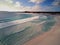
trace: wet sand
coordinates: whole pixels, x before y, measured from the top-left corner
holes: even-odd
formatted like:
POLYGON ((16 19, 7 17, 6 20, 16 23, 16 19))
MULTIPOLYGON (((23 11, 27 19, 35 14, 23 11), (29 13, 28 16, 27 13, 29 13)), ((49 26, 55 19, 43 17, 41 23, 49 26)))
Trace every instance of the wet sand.
POLYGON ((51 29, 50 31, 46 32, 45 33, 34 38, 24 44, 25 45, 60 45, 60 16, 57 16, 55 17, 57 22, 56 23, 51 29))

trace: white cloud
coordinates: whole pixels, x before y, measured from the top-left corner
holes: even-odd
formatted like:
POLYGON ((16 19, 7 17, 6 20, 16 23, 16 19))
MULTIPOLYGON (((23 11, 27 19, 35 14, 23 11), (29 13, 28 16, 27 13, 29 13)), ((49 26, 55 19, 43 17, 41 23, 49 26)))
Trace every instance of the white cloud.
MULTIPOLYGON (((1 3, 4 5, 0 5, 0 11, 48 11, 52 10, 52 7, 47 7, 49 6, 43 7, 37 4, 33 6, 26 6, 20 5, 23 3, 18 1, 14 3, 13 2, 12 0, 5 0, 5 1, 9 2, 5 4, 6 3, 1 3), (9 4, 9 5, 8 6, 8 4, 9 4)), ((44 2, 41 0, 33 0, 34 3, 39 3, 44 2), (38 2, 36 2, 36 1, 37 1, 38 2)))
POLYGON ((41 3, 46 0, 29 0, 29 2, 38 3, 36 4, 41 3))
POLYGON ((11 8, 6 5, 0 5, 0 11, 12 11, 15 10, 11 8))
POLYGON ((51 4, 55 6, 60 6, 60 0, 56 0, 51 4))
POLYGON ((13 0, 4 0, 9 3, 13 3, 13 0))
POLYGON ((31 7, 27 6, 20 6, 20 10, 27 11, 39 11, 40 10, 40 6, 39 5, 35 5, 31 7))
MULTIPOLYGON (((33 6, 26 6, 20 5, 23 3, 18 1, 14 3, 13 4, 13 0, 5 0, 6 4, 3 2, 3 4, 2 2, 3 6, 0 5, 0 11, 37 11, 42 10, 40 6, 37 4, 33 6)), ((35 3, 37 1, 37 3, 41 1, 41 0, 35 0, 35 3)))
POLYGON ((9 3, 13 3, 13 1, 9 1, 9 3))
POLYGON ((21 3, 17 1, 15 4, 16 7, 20 7, 21 5, 21 3))
POLYGON ((37 11, 41 10, 39 5, 34 5, 36 6, 33 6, 31 10, 33 11, 37 11))
POLYGON ((12 7, 9 6, 4 4, 2 5, 0 5, 0 11, 46 11, 51 10, 51 7, 47 7, 43 8, 42 6, 36 5, 32 6, 32 7, 19 5, 21 3, 17 3, 15 4, 19 6, 15 7, 15 5, 12 7))

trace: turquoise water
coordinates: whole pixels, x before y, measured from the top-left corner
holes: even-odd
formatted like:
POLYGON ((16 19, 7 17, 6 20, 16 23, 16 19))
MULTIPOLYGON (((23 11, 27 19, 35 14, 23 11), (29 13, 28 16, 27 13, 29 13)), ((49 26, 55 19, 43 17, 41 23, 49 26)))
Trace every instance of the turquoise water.
MULTIPOLYGON (((6 45, 7 42, 7 45, 11 45, 15 45, 18 41, 20 41, 20 45, 21 44, 24 38, 28 37, 29 35, 28 36, 29 32, 28 29, 31 27, 26 27, 23 31, 12 34, 8 36, 3 40, 3 44, 5 44, 6 45)), ((25 39, 25 40, 26 40, 27 39, 25 39)))
MULTIPOLYGON (((51 16, 47 16, 47 18, 40 18, 40 19, 34 20, 30 22, 27 22, 28 24, 23 24, 24 25, 18 24, 19 25, 9 26, 10 27, 2 28, 2 29, 0 29, 0 45, 23 45, 24 43, 32 39, 33 38, 36 37, 36 36, 41 34, 41 32, 46 32, 49 31, 52 28, 52 26, 54 26, 54 24, 56 23, 55 20, 54 16, 51 15, 51 16), (43 25, 42 29, 41 30, 40 29, 38 29, 39 31, 37 31, 36 26, 35 24, 39 24, 40 22, 42 22, 42 21, 46 21, 43 25), (22 25, 23 27, 21 27, 22 25), (22 30, 21 28, 23 28, 22 30), (18 31, 16 32, 16 31, 18 31), (35 23, 35 24, 34 24, 35 23), (20 27, 21 27, 21 28, 20 27), (35 28, 35 29, 34 28, 35 28), (36 29, 36 30, 35 30, 36 29), (21 30, 21 31, 20 31, 21 30)), ((12 16, 8 18, 8 17, 7 18, 5 16, 3 20, 0 20, 0 23, 3 23, 3 22, 9 22, 9 21, 18 20, 18 19, 24 19, 25 18, 31 17, 32 15, 28 14, 26 15, 26 14, 19 15, 17 16, 15 15, 15 16, 12 16)))
POLYGON ((2 23, 12 21, 22 19, 28 18, 33 16, 29 14, 18 14, 20 15, 15 15, 13 18, 12 16, 8 18, 9 17, 1 19, 0 18, 0 23, 2 23))
POLYGON ((29 27, 24 27, 26 28, 22 31, 15 33, 12 34, 4 37, 1 41, 2 44, 5 45, 22 45, 26 42, 31 39, 35 36, 37 36, 37 34, 41 33, 36 31, 38 30, 32 30, 32 26, 27 26, 29 27))
POLYGON ((42 31, 44 31, 45 32, 50 30, 53 25, 54 27, 54 25, 56 22, 53 16, 48 16, 46 22, 43 26, 42 31))

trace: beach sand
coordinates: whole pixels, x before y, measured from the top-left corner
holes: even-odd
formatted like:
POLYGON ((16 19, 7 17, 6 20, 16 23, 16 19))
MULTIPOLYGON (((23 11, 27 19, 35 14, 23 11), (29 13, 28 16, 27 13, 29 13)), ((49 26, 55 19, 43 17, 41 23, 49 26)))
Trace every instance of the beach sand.
POLYGON ((57 22, 56 23, 50 30, 50 31, 43 33, 45 34, 39 35, 36 37, 30 40, 23 45, 60 45, 60 16, 57 16, 55 17, 57 22))

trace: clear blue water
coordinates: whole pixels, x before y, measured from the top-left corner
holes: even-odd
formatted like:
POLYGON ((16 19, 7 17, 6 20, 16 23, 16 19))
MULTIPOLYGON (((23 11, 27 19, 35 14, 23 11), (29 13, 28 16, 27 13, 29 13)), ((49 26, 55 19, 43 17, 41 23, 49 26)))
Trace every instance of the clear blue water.
POLYGON ((21 14, 13 15, 13 12, 11 15, 9 14, 11 16, 5 15, 4 14, 0 20, 0 24, 1 23, 12 21, 22 19, 28 18, 33 16, 30 14, 21 14))
POLYGON ((45 32, 50 30, 53 25, 54 27, 54 25, 56 22, 53 16, 49 16, 48 15, 47 20, 42 29, 42 31, 44 31, 45 32))
MULTIPOLYGON (((22 45, 29 40, 33 38, 36 36, 41 34, 41 32, 46 32, 49 31, 49 29, 51 29, 52 26, 55 24, 55 19, 54 19, 54 16, 47 16, 47 18, 45 19, 44 18, 40 18, 40 19, 34 20, 29 23, 28 21, 27 24, 23 24, 23 25, 22 24, 14 25, 13 26, 9 26, 10 27, 2 28, 2 29, 0 29, 0 45, 22 45), (41 31, 39 30, 39 32, 37 32, 37 30, 34 29, 34 27, 36 27, 36 26, 34 26, 34 24, 33 23, 37 24, 43 21, 46 21, 46 23, 44 23, 41 31), (20 30, 22 30, 21 32, 20 30), (23 28, 23 29, 20 29, 23 28), (30 23, 32 23, 30 24, 30 23), (32 25, 31 25, 32 24, 32 25), (33 25, 33 26, 32 25, 33 25), (22 26, 22 27, 21 26, 22 26), (21 27, 21 28, 20 28, 21 27), (16 32, 17 31, 17 32, 16 32)), ((18 20, 19 19, 29 18, 29 17, 32 17, 32 15, 31 14, 19 14, 17 15, 14 13, 11 14, 11 13, 3 15, 2 16, 0 15, 1 18, 0 18, 0 23, 3 23, 3 22, 9 22, 9 21, 18 20)))

